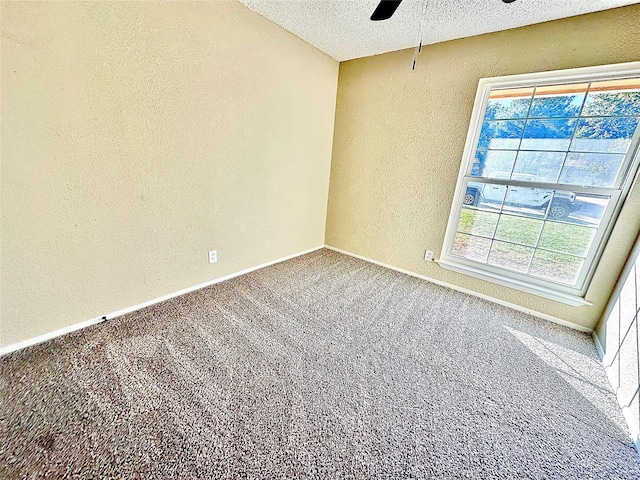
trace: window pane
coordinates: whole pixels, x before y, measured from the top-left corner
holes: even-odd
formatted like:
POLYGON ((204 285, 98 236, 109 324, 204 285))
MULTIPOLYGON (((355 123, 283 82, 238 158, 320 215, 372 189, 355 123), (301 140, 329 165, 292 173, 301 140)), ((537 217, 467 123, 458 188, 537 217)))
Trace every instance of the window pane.
POLYGON ((465 196, 463 201, 465 205, 476 206, 479 208, 495 211, 500 209, 507 190, 507 186, 498 185, 487 183, 487 184, 471 182, 467 186, 465 196))
POLYGON ((513 271, 526 272, 534 250, 533 248, 516 245, 504 242, 494 241, 492 245, 488 260, 489 264, 501 267, 513 271))
POLYGON ((512 176, 513 180, 525 180, 554 183, 557 181, 565 159, 566 153, 562 152, 549 152, 521 151, 518 154, 512 176))
POLYGON ((539 242, 539 247, 550 250, 581 256, 585 256, 590 246, 596 231, 594 228, 565 223, 553 222, 545 222, 539 242))
POLYGON ((559 120, 529 120, 525 128, 521 148, 529 150, 545 150, 566 151, 568 148, 575 129, 576 119, 563 119, 559 120))
POLYGON ((570 285, 575 285, 578 276, 583 263, 583 259, 558 253, 543 251, 545 250, 537 250, 534 254, 529 273, 532 275, 550 280, 559 283, 570 285))
POLYGON ((476 155, 472 169, 471 176, 490 178, 495 178, 508 179, 512 170, 516 156, 517 151, 491 150, 484 150, 478 149, 476 155))
POLYGON ((596 82, 592 84, 582 114, 584 116, 637 116, 640 109, 640 83, 637 78, 628 80, 616 81, 596 82))
POLYGON ((546 211, 546 207, 553 194, 552 190, 527 187, 508 186, 504 202, 503 211, 517 214, 522 216, 544 218, 546 211))
POLYGON ((581 205, 577 200, 576 193, 567 191, 555 190, 553 194, 550 204, 547 204, 547 218, 554 220, 572 221, 572 217, 575 222, 574 213, 580 209, 581 205))
POLYGON ((600 195, 578 194, 575 198, 574 210, 568 218, 564 218, 563 220, 577 224, 591 226, 597 226, 600 224, 609 201, 610 201, 610 196, 606 195, 600 195))
POLYGON ((578 84, 574 85, 559 85, 540 87, 536 88, 536 93, 531 106, 530 117, 572 117, 577 116, 580 111, 586 92, 588 84, 578 84))
POLYGON ((472 234, 480 236, 493 237, 499 215, 495 213, 480 211, 467 208, 463 208, 461 214, 458 227, 458 231, 460 232, 472 234))
POLYGON ((506 149, 513 149, 518 148, 524 127, 525 123, 523 120, 509 120, 505 121, 485 121, 483 124, 477 148, 506 149))
POLYGON ((480 262, 485 263, 488 255, 489 249, 491 245, 491 240, 489 239, 459 233, 456 234, 452 250, 452 254, 480 262))
POLYGON ((485 120, 496 119, 514 119, 526 117, 529 107, 534 88, 516 88, 518 89, 496 90, 492 90, 485 112, 485 120))
POLYGON ((571 151, 598 152, 621 153, 626 153, 630 144, 636 128, 638 124, 638 118, 624 117, 626 118, 601 118, 596 117, 592 118, 581 118, 576 131, 576 135, 571 145, 571 151))
POLYGON ((543 225, 543 221, 535 219, 523 217, 519 217, 508 215, 501 215, 495 235, 496 239, 533 246, 535 246, 543 225))
POLYGON ((569 153, 561 173, 559 180, 560 183, 585 186, 608 187, 613 187, 615 183, 621 165, 624 159, 624 155, 600 153, 569 153))

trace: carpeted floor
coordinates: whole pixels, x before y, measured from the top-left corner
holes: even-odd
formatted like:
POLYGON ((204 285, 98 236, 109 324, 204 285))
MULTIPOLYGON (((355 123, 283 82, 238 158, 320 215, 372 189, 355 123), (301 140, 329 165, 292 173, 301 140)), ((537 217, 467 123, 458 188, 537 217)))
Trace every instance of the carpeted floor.
POLYGON ((589 336, 329 250, 321 250, 0 358, 0 478, 344 478, 504 478, 595 479, 640 478, 640 458, 633 448, 589 336))

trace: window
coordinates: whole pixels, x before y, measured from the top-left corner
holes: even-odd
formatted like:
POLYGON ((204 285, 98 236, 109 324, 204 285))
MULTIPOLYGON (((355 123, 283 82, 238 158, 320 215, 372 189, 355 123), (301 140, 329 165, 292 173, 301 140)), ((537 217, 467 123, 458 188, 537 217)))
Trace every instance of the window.
POLYGON ((604 334, 605 346, 603 362, 610 381, 630 430, 636 447, 640 453, 640 371, 640 327, 639 323, 640 307, 640 241, 637 241, 629 260, 619 280, 605 313, 604 334))
POLYGON ((615 220, 638 169, 639 158, 638 149, 640 110, 640 61, 627 64, 503 77, 480 80, 440 264, 446 268, 574 305, 588 304, 584 297, 615 220))

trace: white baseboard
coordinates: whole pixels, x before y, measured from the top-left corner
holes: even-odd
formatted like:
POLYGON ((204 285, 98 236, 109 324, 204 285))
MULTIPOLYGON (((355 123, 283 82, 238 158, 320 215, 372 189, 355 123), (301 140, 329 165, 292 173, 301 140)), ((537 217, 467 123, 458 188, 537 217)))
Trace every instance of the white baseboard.
POLYGON ((107 314, 104 316, 94 318, 78 323, 32 338, 0 348, 0 356, 34 345, 44 342, 65 334, 97 324, 102 322, 170 299, 179 296, 252 272, 293 258, 313 252, 325 247, 322 245, 317 247, 300 252, 268 262, 197 285, 190 287, 129 307, 107 314))
POLYGON ((592 336, 601 362, 604 362, 605 355, 606 353, 604 347, 601 342, 596 332, 597 331, 593 331, 592 336))
MULTIPOLYGON (((46 341, 71 332, 97 324, 102 322, 155 304, 224 281, 309 253, 325 248, 385 267, 442 286, 487 300, 539 318, 587 333, 593 334, 593 330, 558 318, 485 295, 413 272, 399 268, 356 254, 327 245, 323 245, 268 262, 194 286, 190 287, 132 306, 62 328, 42 335, 0 348, 0 356, 46 341)), ((594 339, 602 358, 602 347, 594 334, 594 339)))
POLYGON ((593 334, 593 329, 586 327, 524 307, 483 294, 448 283, 390 265, 347 251, 327 245, 325 245, 325 248, 344 254, 397 271, 453 290, 487 300, 492 302, 554 323, 586 333, 593 334))
POLYGON ((101 317, 97 317, 78 323, 35 337, 0 348, 0 357, 15 351, 50 340, 59 336, 97 324, 106 320, 101 317))

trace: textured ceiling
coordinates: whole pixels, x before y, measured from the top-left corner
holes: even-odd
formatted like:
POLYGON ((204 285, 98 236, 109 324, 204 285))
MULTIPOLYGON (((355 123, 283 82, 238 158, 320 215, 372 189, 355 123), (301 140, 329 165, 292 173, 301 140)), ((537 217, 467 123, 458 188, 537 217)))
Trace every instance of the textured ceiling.
POLYGON ((337 60, 341 61, 413 47, 417 44, 424 10, 423 43, 429 44, 486 33, 638 3, 640 0, 518 0, 508 5, 501 0, 426 0, 426 10, 424 0, 403 0, 392 18, 385 21, 373 22, 368 19, 380 0, 238 0, 243 4, 289 31, 337 60))

